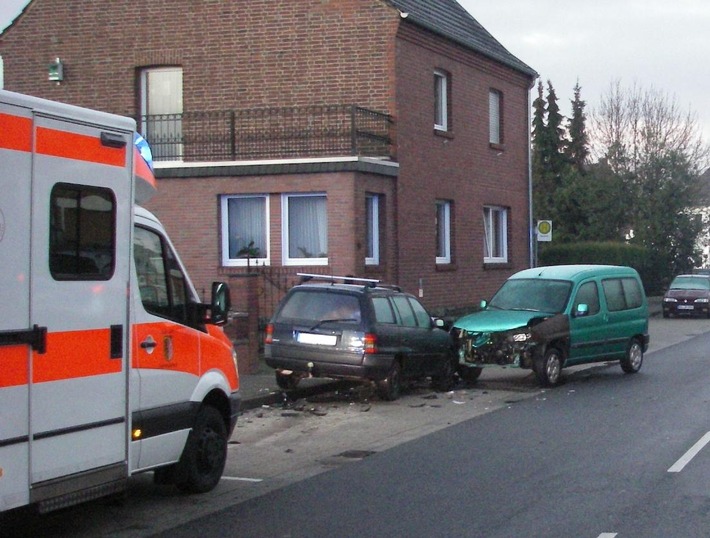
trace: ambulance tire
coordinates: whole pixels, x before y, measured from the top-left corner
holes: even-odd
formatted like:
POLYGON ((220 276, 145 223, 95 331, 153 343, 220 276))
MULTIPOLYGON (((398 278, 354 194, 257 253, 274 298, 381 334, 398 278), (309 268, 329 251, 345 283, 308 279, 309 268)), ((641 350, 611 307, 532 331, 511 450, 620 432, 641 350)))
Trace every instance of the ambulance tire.
POLYGON ((198 413, 194 426, 188 437, 187 442, 180 460, 175 470, 175 485, 182 491, 188 493, 204 493, 212 490, 219 482, 225 466, 227 455, 227 431, 223 416, 212 406, 203 406, 198 413))

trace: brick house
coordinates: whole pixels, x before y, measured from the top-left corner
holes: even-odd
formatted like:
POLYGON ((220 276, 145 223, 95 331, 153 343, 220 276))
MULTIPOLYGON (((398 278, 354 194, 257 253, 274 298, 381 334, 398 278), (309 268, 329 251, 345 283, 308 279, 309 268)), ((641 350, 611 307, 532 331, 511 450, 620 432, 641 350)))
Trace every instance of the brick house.
POLYGON ((235 322, 243 372, 255 367, 254 333, 258 318, 268 317, 281 294, 297 280, 296 272, 357 275, 397 283, 436 311, 467 307, 490 295, 508 275, 531 264, 529 155, 530 91, 537 74, 503 47, 454 0, 244 0, 236 3, 201 0, 158 0, 138 5, 126 0, 32 0, 0 38, 6 89, 135 117, 154 152, 160 193, 147 205, 165 224, 198 289, 208 291, 211 280, 230 280, 234 307, 245 314, 235 322))

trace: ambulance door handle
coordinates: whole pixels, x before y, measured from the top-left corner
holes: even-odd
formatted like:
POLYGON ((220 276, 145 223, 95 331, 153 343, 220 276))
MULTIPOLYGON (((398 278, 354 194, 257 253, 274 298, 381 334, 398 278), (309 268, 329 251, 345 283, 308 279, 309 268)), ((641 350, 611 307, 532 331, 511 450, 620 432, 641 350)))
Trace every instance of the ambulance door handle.
POLYGON ((154 349, 158 344, 153 338, 153 337, 149 335, 145 340, 141 342, 140 346, 141 348, 146 350, 148 353, 152 353, 154 349))

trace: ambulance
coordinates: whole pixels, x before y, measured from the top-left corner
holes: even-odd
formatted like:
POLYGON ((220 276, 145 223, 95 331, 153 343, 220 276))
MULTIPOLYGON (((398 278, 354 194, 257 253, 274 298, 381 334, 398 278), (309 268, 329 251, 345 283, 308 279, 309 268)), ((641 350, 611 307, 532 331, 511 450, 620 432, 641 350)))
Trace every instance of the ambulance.
POLYGON ((209 492, 219 481, 226 461, 227 442, 235 426, 240 404, 239 381, 234 348, 221 327, 228 319, 229 291, 225 283, 213 283, 210 304, 202 303, 159 220, 138 205, 156 191, 151 162, 140 154, 149 152, 132 119, 0 90, 0 381, 0 512, 31 504, 44 512, 123 491, 131 475, 153 470, 156 483, 173 484, 185 492, 209 492))

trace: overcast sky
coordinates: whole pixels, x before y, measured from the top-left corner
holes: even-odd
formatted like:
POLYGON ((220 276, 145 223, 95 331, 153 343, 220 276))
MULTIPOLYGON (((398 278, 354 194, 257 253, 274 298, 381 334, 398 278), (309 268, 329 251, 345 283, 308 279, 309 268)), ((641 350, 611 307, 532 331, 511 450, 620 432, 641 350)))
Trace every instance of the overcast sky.
MULTIPOLYGON (((562 113, 568 116, 574 87, 578 79, 582 89, 582 99, 586 101, 588 114, 597 106, 601 96, 607 93, 611 82, 619 80, 625 88, 636 84, 643 89, 655 89, 675 100, 682 110, 691 110, 696 114, 705 140, 710 144, 710 69, 707 58, 710 53, 710 0, 532 0, 458 0, 496 38, 512 53, 537 71, 545 83, 549 79, 555 88, 562 113)), ((0 0, 0 29, 4 29, 29 1, 27 0, 0 0)))

